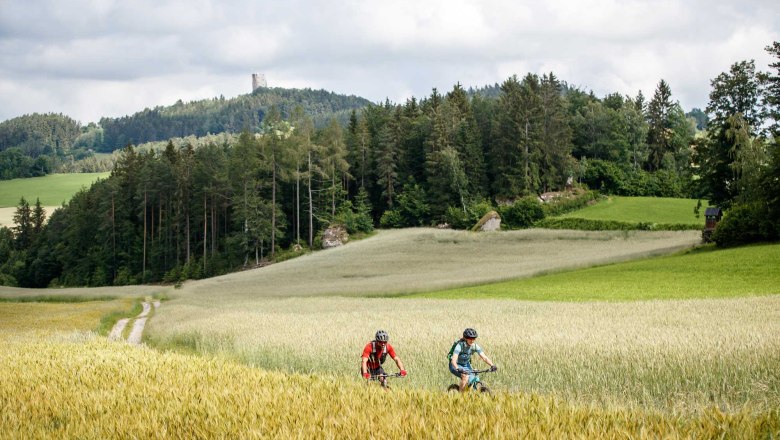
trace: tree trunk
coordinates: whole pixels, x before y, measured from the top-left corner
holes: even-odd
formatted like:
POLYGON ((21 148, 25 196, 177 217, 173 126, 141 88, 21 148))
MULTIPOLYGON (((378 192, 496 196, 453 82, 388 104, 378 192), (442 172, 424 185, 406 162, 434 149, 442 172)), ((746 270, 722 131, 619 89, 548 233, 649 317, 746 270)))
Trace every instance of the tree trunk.
POLYGON ((208 215, 207 202, 207 195, 204 191, 204 224, 203 247, 203 275, 205 276, 206 272, 207 254, 207 241, 208 243, 207 237, 208 215))
POLYGON ((273 260, 275 253, 275 244, 276 222, 276 173, 275 152, 274 147, 272 142, 272 211, 271 250, 270 255, 273 260))
POLYGON ((148 193, 145 189, 144 194, 144 220, 143 243, 143 251, 142 274, 142 283, 146 282, 146 277, 145 273, 146 269, 146 264, 147 242, 147 207, 148 193))
POLYGON ((311 151, 309 151, 308 156, 308 185, 309 207, 309 239, 308 241, 310 249, 313 244, 313 212, 312 189, 312 176, 311 151))

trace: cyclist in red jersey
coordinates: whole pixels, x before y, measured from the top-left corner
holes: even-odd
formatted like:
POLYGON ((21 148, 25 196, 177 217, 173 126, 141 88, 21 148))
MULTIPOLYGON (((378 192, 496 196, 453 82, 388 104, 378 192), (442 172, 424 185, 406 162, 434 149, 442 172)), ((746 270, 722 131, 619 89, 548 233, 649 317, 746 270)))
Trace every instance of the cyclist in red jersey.
MULTIPOLYGON (((375 339, 367 344, 364 348, 362 355, 361 372, 364 378, 367 380, 376 375, 386 375, 382 365, 388 355, 394 360, 400 371, 401 376, 406 376, 407 373, 400 358, 396 354, 393 347, 388 343, 389 335, 383 330, 378 330, 375 335, 375 339)), ((379 379, 382 386, 387 386, 383 377, 379 379)))

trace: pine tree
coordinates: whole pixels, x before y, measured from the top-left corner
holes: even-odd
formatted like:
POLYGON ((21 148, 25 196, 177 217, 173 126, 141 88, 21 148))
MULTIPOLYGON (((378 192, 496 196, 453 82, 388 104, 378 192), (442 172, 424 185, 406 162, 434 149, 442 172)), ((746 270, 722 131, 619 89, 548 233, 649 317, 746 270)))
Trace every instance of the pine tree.
POLYGON ((20 200, 13 217, 13 221, 16 226, 12 228, 14 232, 16 250, 25 250, 29 248, 32 242, 33 232, 32 214, 29 204, 23 196, 20 200))
POLYGON ((570 156, 572 147, 571 140, 572 136, 566 113, 566 102, 562 95, 562 85, 552 72, 548 75, 543 75, 540 86, 540 96, 542 115, 540 139, 540 177, 542 188, 545 192, 551 187, 561 188, 565 183, 567 160, 570 156))
POLYGON ((458 82, 451 92, 447 94, 447 102, 452 111, 450 143, 459 154, 461 162, 464 168, 464 173, 468 182, 467 186, 469 194, 475 197, 483 197, 487 192, 487 184, 484 160, 481 146, 480 135, 468 96, 458 82))
POLYGON ((671 91, 666 81, 662 79, 659 83, 653 97, 648 106, 647 116, 648 118, 648 133, 647 142, 649 151, 648 162, 648 167, 651 171, 660 169, 663 162, 664 155, 672 151, 671 143, 672 141, 672 130, 670 116, 673 104, 671 101, 671 91))

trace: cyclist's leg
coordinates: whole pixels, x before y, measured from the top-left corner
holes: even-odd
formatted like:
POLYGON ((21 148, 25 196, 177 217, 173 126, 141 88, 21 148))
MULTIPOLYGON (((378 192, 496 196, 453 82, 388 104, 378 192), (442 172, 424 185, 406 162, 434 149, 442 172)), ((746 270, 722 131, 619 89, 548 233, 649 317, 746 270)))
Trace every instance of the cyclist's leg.
POLYGON ((466 380, 466 383, 464 384, 464 388, 473 386, 475 383, 479 381, 479 377, 471 371, 473 371, 473 369, 469 362, 464 368, 468 373, 466 380))
MULTIPOLYGON (((380 376, 386 376, 386 373, 381 365, 378 368, 371 371, 372 376, 373 375, 380 376)), ((381 377, 379 380, 381 386, 385 387, 386 386, 386 377, 381 377)))
POLYGON ((462 365, 459 364, 458 367, 462 370, 466 372, 464 373, 454 372, 460 379, 459 383, 459 387, 460 391, 464 391, 468 385, 473 374, 471 374, 472 368, 470 364, 462 365))

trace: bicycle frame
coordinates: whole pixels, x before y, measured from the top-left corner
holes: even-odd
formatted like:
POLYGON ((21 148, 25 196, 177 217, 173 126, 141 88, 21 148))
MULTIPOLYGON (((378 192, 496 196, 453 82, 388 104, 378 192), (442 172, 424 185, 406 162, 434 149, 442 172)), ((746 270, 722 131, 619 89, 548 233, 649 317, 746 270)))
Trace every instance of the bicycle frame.
POLYGON ((385 388, 385 389, 389 388, 387 379, 395 377, 397 378, 401 378, 405 377, 398 373, 392 374, 385 374, 371 375, 368 381, 379 381, 381 386, 385 388))
MULTIPOLYGON (((482 370, 473 370, 469 371, 468 375, 473 375, 472 379, 468 381, 466 385, 466 389, 470 388, 476 391, 477 385, 481 383, 481 378, 480 380, 479 374, 484 373, 491 373, 496 371, 489 369, 482 370)), ((452 385, 456 387, 458 385, 452 385)))
POLYGON ((397 378, 405 377, 400 374, 400 373, 397 373, 393 374, 387 374, 371 375, 369 379, 370 380, 379 380, 386 379, 392 377, 399 377, 397 378))

